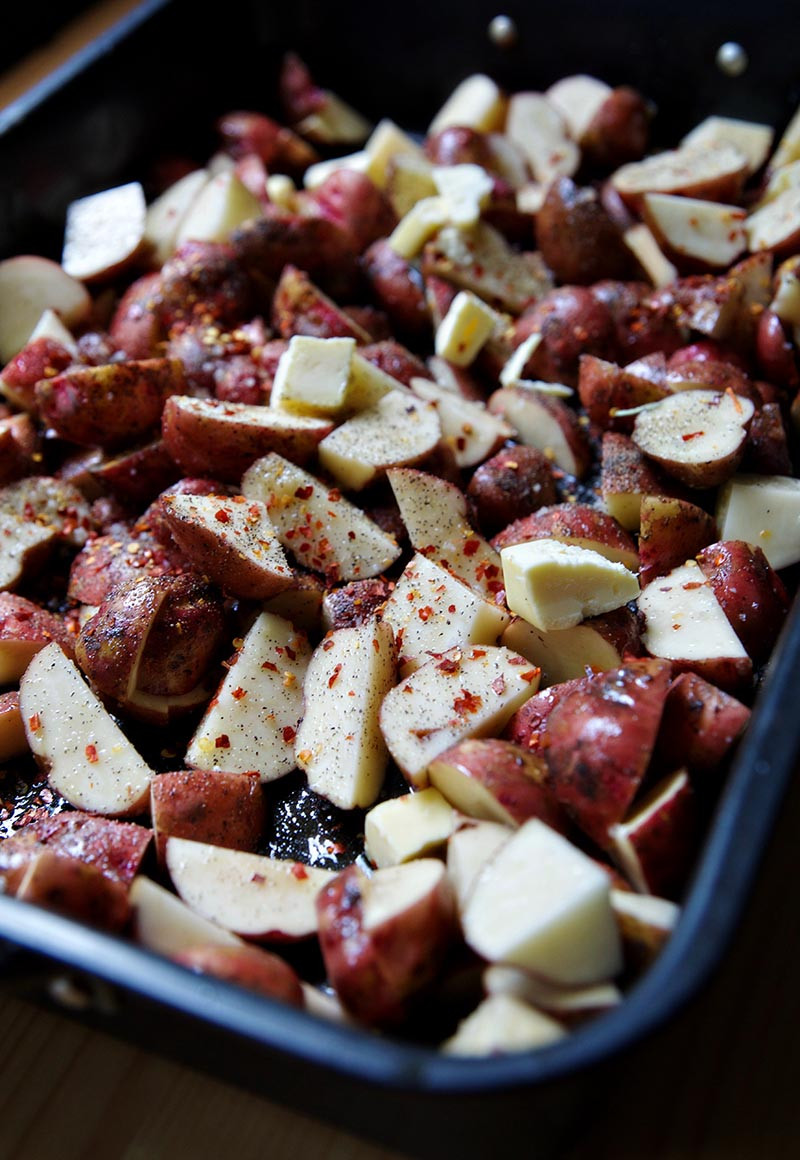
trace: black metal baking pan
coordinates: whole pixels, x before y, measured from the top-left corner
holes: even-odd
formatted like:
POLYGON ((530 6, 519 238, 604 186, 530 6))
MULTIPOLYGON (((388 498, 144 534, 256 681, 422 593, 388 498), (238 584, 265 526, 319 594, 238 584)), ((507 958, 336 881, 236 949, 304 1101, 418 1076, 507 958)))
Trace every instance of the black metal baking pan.
MULTIPOLYGON (((385 29, 373 6, 342 0, 334 6, 302 0, 288 6, 230 2, 212 30, 189 2, 152 0, 136 9, 102 41, 6 113, 0 147, 0 253, 59 252, 64 210, 73 197, 142 173, 155 155, 207 156, 213 116, 234 106, 271 109, 274 66, 287 47, 301 52, 324 82, 371 117, 388 116, 420 130, 458 81, 473 71, 487 71, 508 88, 543 87, 568 72, 583 71, 642 88, 660 107, 655 129, 668 140, 710 112, 767 120, 782 128, 800 101, 800 67, 795 60, 795 5, 773 2, 757 12, 742 3, 641 7, 635 0, 589 5, 573 0, 509 8, 519 33, 511 48, 499 48, 486 34, 496 6, 475 1, 434 6, 411 0, 385 29), (716 52, 725 41, 741 44, 749 64, 738 77, 719 70, 716 52)), ((734 937, 800 750, 795 684, 800 662, 800 614, 796 606, 775 652, 684 903, 680 924, 657 962, 619 1008, 549 1049, 501 1058, 461 1060, 418 1046, 327 1023, 207 978, 198 977, 135 946, 1 896, 2 968, 6 981, 45 1003, 54 998, 87 1022, 417 1156, 484 1156, 496 1151, 499 1123, 505 1147, 524 1144, 532 1157, 553 1156, 602 1099, 610 1062, 659 1029, 711 980, 734 937)))

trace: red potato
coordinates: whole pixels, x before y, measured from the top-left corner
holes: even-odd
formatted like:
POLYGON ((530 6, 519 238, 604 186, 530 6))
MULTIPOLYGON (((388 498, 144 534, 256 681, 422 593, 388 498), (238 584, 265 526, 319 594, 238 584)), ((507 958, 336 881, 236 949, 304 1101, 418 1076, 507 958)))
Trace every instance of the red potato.
POLYGON ((413 378, 427 376, 428 368, 416 355, 395 340, 387 340, 369 344, 360 349, 360 354, 368 361, 409 388, 413 378))
POLYGON ((739 700, 692 672, 683 672, 675 678, 668 691, 655 751, 658 767, 665 770, 687 767, 691 775, 715 775, 721 772, 749 722, 751 710, 739 700))
POLYGON ((680 392, 657 402, 637 415, 631 439, 645 455, 682 483, 692 488, 708 488, 718 486, 733 475, 743 456, 748 428, 756 408, 747 398, 717 391, 700 389, 680 392))
POLYGON ((666 383, 637 374, 631 370, 589 354, 582 354, 579 363, 578 391, 580 400, 592 422, 605 431, 616 431, 628 434, 633 430, 634 416, 629 414, 618 414, 665 398, 670 392, 666 383))
POLYGON ((290 129, 283 126, 261 113, 247 110, 234 110, 217 119, 216 126, 224 148, 235 160, 254 153, 267 167, 278 170, 301 171, 316 160, 317 154, 311 146, 290 129))
POLYGON ((532 752, 543 752, 547 743, 545 739, 548 719, 554 708, 563 698, 576 689, 585 689, 588 685, 589 677, 585 676, 556 684, 537 692, 530 698, 512 715, 503 731, 502 736, 532 752))
POLYGON ((431 315, 426 298, 426 289, 415 267, 395 252, 386 239, 377 239, 363 254, 361 260, 366 277, 376 302, 386 313, 392 326, 399 334, 418 339, 431 334, 431 315))
POLYGON ((520 618, 516 618, 502 636, 502 643, 524 656, 542 671, 541 686, 549 686, 580 677, 589 672, 599 672, 617 668, 631 657, 642 655, 639 620, 635 614, 627 605, 609 612, 589 617, 570 628, 554 630, 542 630, 520 618))
POLYGON ((299 1008, 305 1005, 304 994, 300 979, 295 970, 282 958, 261 948, 246 946, 201 945, 187 948, 173 955, 174 961, 197 973, 214 977, 299 1008))
POLYGON ((750 214, 745 223, 749 249, 754 252, 768 251, 780 259, 789 257, 796 253, 800 237, 800 189, 790 188, 780 194, 773 200, 750 214))
POLYGON ((519 441, 542 451, 560 470, 578 478, 584 477, 590 465, 591 457, 588 436, 575 411, 562 400, 531 387, 520 385, 495 390, 488 400, 489 411, 504 418, 516 432, 519 441))
POLYGON ((637 162, 632 162, 622 166, 612 175, 612 184, 627 205, 635 210, 640 207, 644 193, 661 192, 724 202, 736 202, 747 175, 747 158, 735 147, 726 143, 716 143, 697 150, 687 148, 659 153, 637 162))
POLYGON ((292 586, 293 574, 268 513, 266 505, 254 499, 246 500, 242 497, 173 495, 165 499, 164 516, 172 538, 199 572, 206 575, 227 593, 246 599, 264 600, 292 586))
POLYGON ((792 475, 793 467, 788 435, 780 403, 772 402, 763 405, 754 415, 748 433, 748 438, 741 466, 742 472, 750 474, 773 475, 792 475))
POLYGON ((606 509, 628 532, 637 532, 640 526, 642 500, 649 496, 683 497, 683 489, 645 456, 631 439, 622 433, 606 432, 602 439, 600 491, 606 509))
POLYGON ((686 560, 694 557, 717 538, 715 519, 703 509, 685 500, 663 496, 645 495, 641 501, 640 529, 638 542, 640 567, 639 572, 640 587, 644 587, 658 577, 666 574, 686 560))
POLYGON ((125 534, 116 531, 94 538, 78 553, 71 565, 68 592, 69 598, 83 604, 97 606, 121 583, 146 575, 157 577, 167 575, 178 575, 188 570, 188 561, 174 544, 166 545, 144 529, 125 534))
POLYGON ((546 784, 546 765, 543 758, 512 742, 497 738, 471 739, 458 743, 435 758, 428 767, 429 782, 457 809, 468 816, 517 827, 530 817, 537 817, 563 834, 568 828, 567 819, 546 784))
POLYGON ((622 563, 634 572, 638 569, 638 557, 636 543, 617 520, 600 509, 586 504, 563 503, 549 506, 516 520, 493 538, 492 546, 497 550, 534 539, 553 539, 597 552, 614 563, 622 563))
POLYGON ((592 295, 605 306, 611 315, 614 328, 616 357, 624 364, 655 352, 671 353, 687 342, 688 332, 669 303, 660 301, 649 284, 642 282, 622 282, 611 279, 602 279, 590 288, 592 295))
POLYGON ((166 399, 171 395, 180 395, 186 389, 182 365, 178 360, 157 358, 68 370, 52 378, 40 380, 36 388, 36 400, 42 419, 64 439, 86 446, 116 447, 150 432, 159 424, 166 399))
POLYGON ((642 211, 644 219, 666 257, 684 271, 703 269, 726 269, 748 249, 745 225, 746 211, 739 206, 669 194, 652 192, 645 194, 642 200, 642 211))
POLYGON ((546 263, 559 283, 589 285, 605 277, 624 279, 631 276, 634 265, 630 252, 625 245, 621 231, 606 210, 596 190, 589 186, 579 187, 570 177, 562 176, 549 185, 543 204, 536 217, 536 241, 546 263))
POLYGON ((383 869, 368 877, 357 865, 350 866, 320 891, 317 903, 320 945, 329 979, 345 1008, 361 1023, 382 1027, 396 1026, 406 1017, 415 999, 435 980, 456 932, 455 900, 443 863, 432 859, 423 859, 383 869))
POLYGON ((357 580, 327 591, 322 602, 322 617, 327 630, 351 627, 366 623, 378 612, 389 597, 393 588, 393 583, 381 577, 364 580, 357 580))
POLYGON ((619 86, 610 93, 597 110, 579 139, 583 155, 592 164, 606 170, 636 161, 644 156, 647 146, 654 109, 641 93, 627 86, 619 86))
POLYGON ((696 557, 702 571, 734 630, 750 656, 757 662, 766 660, 770 654, 787 615, 790 603, 788 594, 780 577, 769 564, 762 550, 742 541, 715 542, 702 549, 696 557))
POLYGON ((161 774, 152 779, 150 807, 157 854, 162 866, 165 861, 167 839, 174 836, 245 851, 255 852, 262 835, 266 818, 264 797, 258 776, 196 769, 161 774))
POLYGON ((471 477, 466 492, 476 513, 478 524, 487 535, 494 534, 517 518, 522 518, 543 507, 557 503, 557 491, 551 463, 545 454, 536 448, 522 445, 504 448, 478 466, 471 477))
POLYGON ((626 968, 637 975, 652 964, 670 937, 680 916, 680 907, 673 901, 649 894, 640 894, 632 890, 613 888, 611 894, 614 913, 622 941, 626 968))
POLYGON ((121 296, 109 324, 109 337, 127 359, 146 359, 154 357, 159 353, 159 344, 165 338, 159 309, 161 278, 159 273, 154 272, 142 276, 132 283, 121 296))
POLYGON ((549 770, 549 784, 556 797, 581 829, 603 849, 609 846, 609 826, 623 819, 636 795, 652 756, 670 680, 671 667, 667 662, 647 659, 629 662, 617 669, 592 677, 584 688, 573 689, 557 703, 547 719, 547 740, 545 755, 549 770))
POLYGON ((11 690, 0 694, 0 761, 5 762, 25 755, 28 751, 27 739, 19 707, 19 696, 17 690, 11 690))
POLYGON ((263 218, 247 223, 232 233, 231 246, 242 271, 268 296, 285 266, 292 265, 304 271, 336 300, 347 298, 358 284, 357 252, 350 237, 336 224, 324 217, 305 217, 283 211, 274 211, 263 218))
POLYGON ((257 298, 256 286, 239 253, 233 243, 186 241, 181 244, 161 267, 158 310, 163 326, 167 329, 177 324, 198 321, 231 327, 253 316, 257 298))
POLYGON ((65 370, 74 362, 75 354, 60 342, 50 338, 40 337, 30 341, 6 363, 0 376, 0 393, 14 406, 35 415, 38 411, 35 393, 36 382, 65 370))
POLYGON ((115 455, 102 457, 99 461, 90 462, 87 473, 103 494, 111 494, 121 503, 137 511, 144 505, 153 502, 161 492, 179 480, 181 473, 180 469, 170 454, 163 440, 159 439, 139 446, 126 449, 115 455))
POLYGON ((89 507, 81 494, 69 484, 53 478, 40 476, 23 479, 0 489, 0 534, 3 538, 3 551, 0 555, 0 591, 16 588, 20 583, 38 573, 60 545, 84 543, 92 523, 89 507))
POLYGON ((585 286, 559 286, 521 314, 514 328, 512 342, 515 349, 534 333, 542 336, 520 377, 562 383, 569 386, 577 386, 580 357, 586 353, 609 358, 614 348, 614 335, 612 319, 608 310, 585 286))
POLYGON ((397 223, 397 217, 387 197, 367 175, 344 167, 336 170, 308 195, 310 205, 316 213, 338 226, 350 240, 356 253, 361 253, 376 240, 389 236, 397 223))
POLYGON ((131 913, 127 888, 104 875, 93 866, 77 858, 70 857, 45 848, 32 859, 16 891, 17 898, 75 918, 91 926, 119 933, 127 926, 131 913))
POLYGON ((295 52, 286 52, 282 60, 278 80, 278 92, 282 109, 288 121, 295 122, 319 110, 325 104, 325 92, 316 85, 305 62, 295 52))
POLYGON ((134 181, 75 200, 67 208, 61 264, 66 273, 86 283, 111 280, 136 261, 142 252, 145 236, 146 206, 144 190, 139 182, 134 181))
POLYGON ((759 319, 756 337, 756 355, 759 371, 767 380, 780 386, 796 389, 800 384, 800 373, 797 362, 795 345, 790 336, 790 328, 772 308, 763 311, 759 319))
POLYGON ((684 887, 696 855, 700 836, 699 815, 694 793, 686 770, 680 770, 657 783, 623 820, 609 827, 609 848, 611 856, 635 888, 644 894, 652 894, 668 898, 677 898, 684 887))
POLYGON ((46 258, 22 254, 0 262, 0 363, 7 363, 27 344, 44 311, 49 309, 55 312, 67 328, 83 323, 89 316, 91 309, 91 297, 82 282, 66 273, 59 264, 46 258))
POLYGON ((0 685, 16 684, 34 654, 53 640, 57 641, 68 655, 73 655, 75 639, 64 620, 22 596, 0 591, 0 685))
POLYGON ((40 434, 29 414, 21 413, 0 419, 0 485, 4 485, 34 472, 42 459, 40 434))
POLYGON ((255 461, 274 451, 295 463, 304 464, 312 457, 318 444, 333 430, 333 422, 327 419, 298 415, 269 407, 184 396, 171 397, 165 404, 162 419, 162 437, 169 453, 186 473, 201 476, 212 476, 225 482, 238 483, 244 473, 255 461))
POLYGON ((493 154, 489 134, 467 125, 449 125, 425 137, 424 146, 425 155, 434 165, 449 166, 461 164, 473 164, 488 170, 492 168, 493 154))
POLYGON ((321 338, 350 337, 361 343, 367 343, 371 336, 330 298, 319 289, 303 271, 288 264, 281 273, 273 300, 271 316, 273 324, 282 336, 287 339, 298 334, 321 338))

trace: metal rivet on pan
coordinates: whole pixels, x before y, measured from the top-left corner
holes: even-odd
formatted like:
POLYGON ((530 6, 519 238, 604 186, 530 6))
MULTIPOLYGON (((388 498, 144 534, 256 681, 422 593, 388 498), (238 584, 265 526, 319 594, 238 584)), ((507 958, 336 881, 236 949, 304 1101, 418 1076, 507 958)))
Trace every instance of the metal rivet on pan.
POLYGON ((748 55, 742 45, 735 42, 726 42, 719 47, 716 56, 716 63, 721 72, 731 77, 738 77, 746 71, 749 63, 748 55))
POLYGON ((490 22, 488 28, 489 39, 499 48, 509 48, 516 43, 518 36, 518 30, 516 24, 512 18, 506 15, 497 15, 490 22))
POLYGON ((64 1009, 76 1012, 92 1011, 104 1015, 113 1014, 117 1006, 113 991, 108 985, 99 980, 58 973, 50 979, 47 990, 50 999, 64 1009))

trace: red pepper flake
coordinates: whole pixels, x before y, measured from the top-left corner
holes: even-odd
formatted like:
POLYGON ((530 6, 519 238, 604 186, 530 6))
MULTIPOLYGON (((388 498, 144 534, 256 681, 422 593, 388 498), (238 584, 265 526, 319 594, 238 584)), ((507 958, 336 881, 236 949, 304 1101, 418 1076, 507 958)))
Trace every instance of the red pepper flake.
POLYGON ((476 554, 480 546, 480 541, 477 539, 470 539, 465 541, 464 546, 464 553, 468 558, 476 554))
POLYGON ((305 485, 297 488, 294 493, 295 498, 302 500, 308 500, 313 494, 314 489, 313 485, 305 485))
POLYGON ((217 521, 222 523, 226 523, 230 522, 230 517, 228 513, 223 509, 218 509, 215 513, 214 517, 217 521))
POLYGON ((418 616, 423 622, 427 622, 433 614, 433 609, 429 606, 424 606, 418 610, 418 616))
POLYGON ((377 638, 373 637, 372 642, 372 647, 376 653, 380 651, 380 646, 379 642, 377 638))
POLYGON ((285 726, 282 731, 282 736, 285 743, 290 744, 295 740, 296 734, 296 729, 291 726, 285 726))
POLYGON ((28 722, 30 730, 35 733, 38 732, 41 727, 41 720, 38 713, 34 713, 29 716, 28 722))
POLYGON ((307 879, 309 875, 306 866, 296 861, 292 866, 290 872, 294 878, 301 881, 307 879))
POLYGON ((683 590, 689 591, 697 589, 704 586, 704 581, 694 581, 692 582, 688 582, 682 585, 683 590))
POLYGON ((90 743, 85 746, 85 754, 87 759, 90 763, 95 764, 99 761, 99 757, 97 749, 95 745, 90 743))
POLYGON ((328 687, 332 689, 340 674, 342 667, 341 663, 339 663, 335 666, 331 675, 328 680, 328 687))
POLYGON ((333 638, 329 638, 322 642, 322 647, 323 651, 328 651, 334 646, 334 642, 333 638))
POLYGON ((486 649, 481 649, 476 648, 472 650, 471 655, 472 659, 478 659, 482 658, 486 656, 486 649))
POLYGON ((539 677, 541 672, 540 668, 534 668, 520 674, 520 678, 528 683, 530 683, 539 677))
POLYGON ((225 749, 230 748, 230 741, 227 734, 220 734, 214 741, 215 748, 221 749, 219 748, 225 749))
POLYGON ((261 666, 262 670, 265 670, 274 672, 278 672, 278 667, 275 663, 268 661, 264 661, 261 666))
POLYGON ((457 658, 450 658, 446 657, 441 660, 437 666, 437 669, 442 672, 451 674, 459 671, 460 667, 461 655, 460 653, 457 658))
POLYGON ((285 654, 289 660, 294 661, 297 655, 295 650, 288 645, 287 645, 285 649, 285 654))
POLYGON ((706 433, 703 431, 695 431, 695 432, 683 434, 681 437, 684 442, 688 442, 704 435, 706 433))
POLYGON ((332 503, 340 502, 341 498, 341 491, 337 488, 332 488, 328 493, 328 501, 332 503))
POLYGON ((231 694, 234 699, 238 701, 246 697, 246 691, 240 686, 233 690, 231 694))
POLYGON ((448 607, 448 612, 453 615, 456 611, 456 605, 451 603, 448 607))
POLYGON ((492 681, 491 686, 492 690, 499 696, 503 695, 506 689, 506 683, 505 679, 501 674, 492 681))
POLYGON ((476 712, 482 705, 482 699, 479 695, 471 693, 469 690, 462 688, 462 695, 454 700, 453 706, 456 713, 460 716, 476 712))

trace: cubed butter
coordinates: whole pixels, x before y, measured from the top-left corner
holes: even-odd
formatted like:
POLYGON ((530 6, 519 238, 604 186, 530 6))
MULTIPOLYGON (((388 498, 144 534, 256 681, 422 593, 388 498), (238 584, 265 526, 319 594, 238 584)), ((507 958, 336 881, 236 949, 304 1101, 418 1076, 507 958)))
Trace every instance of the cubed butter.
POLYGON ((388 240, 390 247, 400 256, 409 260, 417 256, 427 242, 431 238, 445 225, 449 223, 449 206, 447 200, 440 196, 424 198, 416 203, 395 227, 388 240))
POLYGON ((585 618, 613 610, 638 597, 639 587, 637 577, 623 565, 611 562, 595 551, 549 539, 539 539, 504 548, 501 553, 507 602, 511 611, 542 630, 566 629, 578 624, 585 618))
POLYGON ((720 494, 716 515, 721 540, 742 540, 761 548, 773 568, 782 569, 800 561, 800 480, 785 476, 743 475, 735 476, 725 485, 720 494))
POLYGON ((457 366, 463 367, 472 363, 480 350, 493 332, 497 319, 496 312, 472 292, 464 290, 457 294, 436 332, 435 343, 436 354, 457 366))
POLYGON ((365 173, 381 188, 385 188, 388 171, 398 157, 410 157, 419 162, 427 164, 429 170, 430 165, 420 145, 391 119, 385 118, 378 123, 363 148, 367 158, 365 173))
POLYGON ((496 82, 484 74, 471 74, 457 85, 433 119, 428 130, 428 135, 431 136, 450 126, 467 126, 482 132, 489 132, 500 129, 505 109, 504 97, 496 82))
POLYGON ((423 856, 441 846, 448 840, 455 826, 456 812, 437 789, 431 787, 412 794, 408 794, 379 803, 368 812, 365 819, 365 850, 369 858, 379 867, 395 865, 423 856))
POLYGON ((309 415, 337 415, 345 407, 355 340, 349 337, 323 338, 296 335, 291 338, 289 345, 279 361, 270 397, 270 406, 309 415))
POLYGON ((494 186, 494 180, 483 167, 476 164, 466 163, 447 166, 434 166, 432 173, 433 179, 438 191, 448 202, 451 223, 462 228, 467 228, 476 224, 483 208, 487 205, 494 186))

